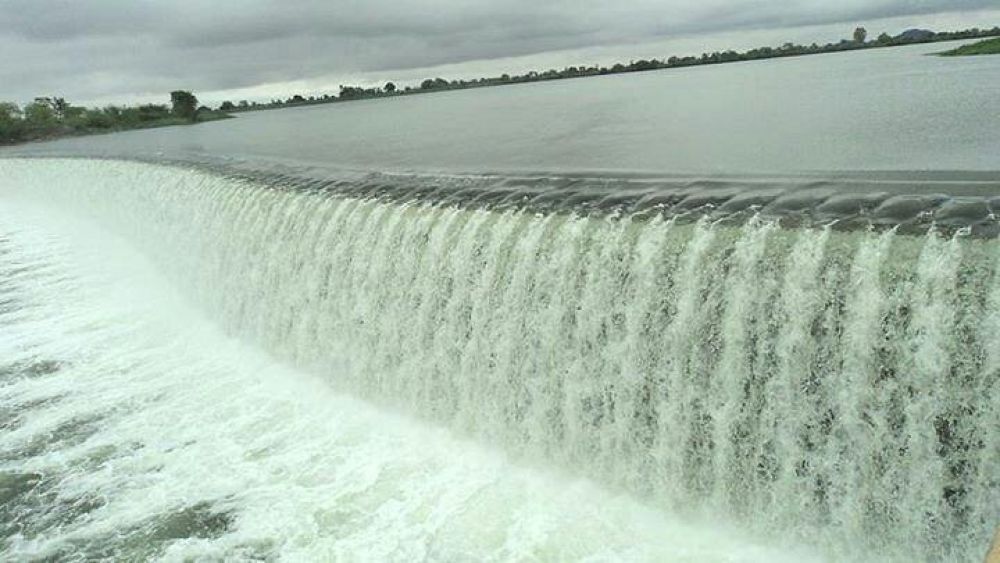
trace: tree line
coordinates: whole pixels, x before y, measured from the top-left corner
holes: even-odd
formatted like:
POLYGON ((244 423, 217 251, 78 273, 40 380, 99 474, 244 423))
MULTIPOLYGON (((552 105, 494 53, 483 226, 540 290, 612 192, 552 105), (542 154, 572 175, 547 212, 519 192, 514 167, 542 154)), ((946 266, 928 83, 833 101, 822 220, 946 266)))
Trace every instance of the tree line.
POLYGON ((197 97, 189 91, 177 90, 170 93, 170 104, 147 104, 135 106, 120 106, 110 105, 103 108, 89 108, 73 105, 61 97, 39 97, 23 107, 11 102, 0 102, 0 144, 9 144, 74 135, 142 128, 193 123, 227 117, 204 106, 199 107, 197 97))
POLYGON ((268 102, 251 102, 243 99, 237 103, 226 101, 219 108, 224 111, 242 111, 317 104, 480 87, 493 86, 654 70, 818 54, 946 41, 1000 36, 1000 26, 984 30, 976 28, 959 31, 943 32, 915 29, 908 30, 895 36, 883 33, 870 41, 865 27, 857 27, 850 38, 835 43, 800 45, 789 42, 779 47, 762 47, 740 52, 732 50, 704 53, 699 56, 671 57, 664 59, 643 59, 606 66, 571 66, 560 70, 532 71, 519 75, 504 74, 494 77, 449 81, 442 78, 425 79, 417 86, 398 87, 391 81, 380 87, 340 86, 339 93, 307 97, 297 94, 285 99, 273 99, 268 102))

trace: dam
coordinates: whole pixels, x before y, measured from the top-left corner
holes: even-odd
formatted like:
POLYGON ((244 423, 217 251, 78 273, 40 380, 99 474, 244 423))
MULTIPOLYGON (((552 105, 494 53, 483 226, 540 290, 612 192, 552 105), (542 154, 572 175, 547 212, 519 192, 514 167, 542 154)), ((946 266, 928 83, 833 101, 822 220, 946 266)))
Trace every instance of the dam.
POLYGON ((968 559, 980 556, 994 529, 1000 498, 1000 377, 1000 251, 996 238, 996 185, 983 175, 948 185, 955 196, 926 195, 941 185, 885 180, 882 195, 846 198, 851 181, 830 193, 830 182, 728 179, 714 192, 695 179, 341 175, 332 179, 119 160, 10 158, 0 160, 2 304, 2 472, 8 553, 15 557, 141 555, 169 543, 171 556, 267 555, 284 532, 282 551, 313 557, 366 553, 372 558, 598 557, 693 560, 968 559))
POLYGON ((0 147, 0 559, 16 561, 109 560, 835 562, 981 561, 1000 522, 1000 117, 998 58, 934 58, 935 44, 454 91, 240 114, 237 119, 0 147))

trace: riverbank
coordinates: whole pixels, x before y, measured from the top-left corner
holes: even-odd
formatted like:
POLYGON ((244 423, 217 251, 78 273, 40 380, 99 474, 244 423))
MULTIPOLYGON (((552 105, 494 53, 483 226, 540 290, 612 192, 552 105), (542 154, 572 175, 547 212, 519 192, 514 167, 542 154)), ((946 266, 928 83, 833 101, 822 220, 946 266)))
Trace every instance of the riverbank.
POLYGON ((107 134, 133 130, 157 128, 184 125, 193 125, 236 117, 227 113, 218 111, 200 112, 195 122, 189 119, 174 117, 169 117, 134 123, 126 123, 109 126, 78 124, 58 122, 39 127, 24 127, 9 136, 0 136, 0 147, 47 141, 63 138, 107 134))
POLYGON ((197 97, 189 91, 176 90, 170 93, 170 104, 147 104, 136 106, 108 106, 101 108, 91 108, 76 106, 61 97, 37 97, 31 102, 22 107, 13 102, 0 102, 0 145, 11 145, 69 137, 179 125, 186 125, 218 120, 233 117, 225 112, 198 105, 197 97))
POLYGON ((938 32, 922 29, 909 29, 895 36, 884 33, 869 41, 865 28, 855 29, 852 39, 844 39, 836 43, 800 45, 789 42, 777 47, 760 47, 741 52, 731 50, 703 53, 699 56, 674 56, 664 59, 643 59, 606 66, 572 66, 560 70, 530 71, 520 75, 503 74, 496 77, 450 80, 440 78, 428 78, 416 86, 397 87, 395 83, 389 82, 382 87, 341 86, 338 95, 304 96, 296 93, 284 100, 276 99, 268 103, 241 101, 237 103, 226 101, 221 104, 220 110, 235 112, 262 110, 421 94, 436 92, 606 75, 697 66, 722 64, 779 58, 826 54, 860 50, 899 47, 921 44, 996 37, 1000 38, 1000 25, 989 29, 972 29, 957 31, 938 32))
POLYGON ((968 45, 964 45, 955 49, 938 53, 941 56, 972 56, 996 54, 1000 54, 1000 37, 998 37, 968 45))

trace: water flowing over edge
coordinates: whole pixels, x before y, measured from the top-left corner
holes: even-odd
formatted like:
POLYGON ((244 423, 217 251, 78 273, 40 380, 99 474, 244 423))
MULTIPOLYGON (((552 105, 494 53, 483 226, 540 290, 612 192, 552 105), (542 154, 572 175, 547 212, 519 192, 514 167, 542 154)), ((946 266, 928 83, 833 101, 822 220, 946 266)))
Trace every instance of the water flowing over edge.
POLYGON ((683 521, 558 471, 513 466, 498 453, 406 417, 376 409, 331 390, 322 380, 279 364, 258 349, 225 337, 195 310, 128 243, 73 215, 4 199, 0 209, 0 465, 0 555, 8 560, 258 560, 501 561, 526 559, 706 562, 816 560, 802 550, 769 547, 722 522, 683 521))
MULTIPOLYGON (((625 215, 638 218, 660 216, 690 223, 706 216, 715 222, 738 226, 751 218, 764 218, 786 228, 827 227, 837 231, 893 228, 899 234, 920 235, 930 231, 982 238, 1000 237, 1000 172, 869 171, 780 175, 722 175, 697 176, 613 171, 462 173, 431 173, 381 172, 325 166, 317 163, 259 158, 214 157, 202 154, 188 154, 183 156, 135 155, 128 160, 200 170, 238 180, 248 180, 278 189, 329 193, 344 197, 403 203, 429 203, 501 211, 509 209, 594 216, 625 215)), ((42 152, 37 157, 93 158, 42 152)))
POLYGON ((623 207, 612 213, 581 214, 578 206, 540 214, 539 193, 531 205, 468 206, 465 198, 423 197, 434 190, 381 199, 377 180, 360 190, 272 183, 132 163, 0 160, 5 191, 92 218, 137 246, 194 303, 231 333, 353 395, 437 422, 518 456, 555 463, 677 510, 702 509, 742 521, 753 529, 850 552, 933 559, 976 558, 1000 515, 1000 436, 997 429, 1000 326, 1000 280, 996 242, 925 227, 923 236, 902 236, 899 229, 843 231, 799 225, 797 229, 757 212, 735 223, 705 212, 691 219, 623 207))

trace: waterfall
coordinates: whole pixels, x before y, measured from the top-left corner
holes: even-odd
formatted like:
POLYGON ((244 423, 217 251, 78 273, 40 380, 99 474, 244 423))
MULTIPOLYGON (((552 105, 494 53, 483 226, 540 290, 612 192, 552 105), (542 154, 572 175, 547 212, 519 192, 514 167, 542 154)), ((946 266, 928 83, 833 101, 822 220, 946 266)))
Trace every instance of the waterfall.
POLYGON ((979 558, 1000 519, 1000 248, 996 239, 933 227, 919 234, 903 234, 896 228, 839 228, 834 224, 789 225, 760 214, 735 222, 712 214, 588 213, 514 206, 462 205, 443 197, 390 200, 335 191, 284 189, 277 183, 132 162, 0 159, 0 195, 60 209, 96 222, 142 251, 186 298, 229 333, 302 370, 313 372, 349 395, 438 424, 462 436, 500 447, 517 460, 550 463, 682 514, 718 515, 770 536, 799 539, 844 554, 965 561, 979 558))

